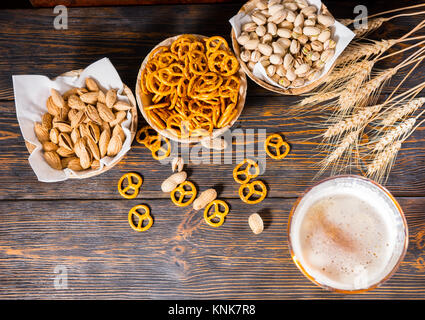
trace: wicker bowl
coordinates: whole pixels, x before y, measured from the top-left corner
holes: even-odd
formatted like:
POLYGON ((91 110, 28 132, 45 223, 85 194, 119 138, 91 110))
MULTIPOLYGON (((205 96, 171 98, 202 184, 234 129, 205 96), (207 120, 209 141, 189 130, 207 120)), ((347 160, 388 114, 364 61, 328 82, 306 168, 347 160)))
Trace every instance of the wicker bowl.
MULTIPOLYGON (((291 88, 283 89, 285 88, 280 88, 260 79, 253 75, 247 64, 240 59, 241 49, 237 40, 236 35, 232 27, 231 35, 232 43, 234 51, 243 71, 247 74, 249 78, 262 87, 268 90, 278 93, 286 95, 298 95, 310 92, 312 90, 321 84, 325 79, 332 71, 335 65, 335 62, 329 69, 326 74, 322 74, 319 79, 312 82, 307 85, 301 87, 291 88)), ((262 0, 250 0, 242 6, 238 13, 248 13, 252 11, 256 8, 256 3, 262 0)), ((332 16, 325 5, 322 4, 321 11, 326 14, 332 16)))
MULTIPOLYGON (((134 96, 131 90, 124 83, 123 95, 126 95, 129 100, 131 107, 132 107, 129 111, 132 117, 130 127, 131 136, 131 140, 130 145, 133 140, 135 136, 137 129, 138 117, 137 112, 136 101, 134 96)), ((88 169, 80 172, 84 172, 84 174, 76 175, 72 173, 67 178, 74 179, 82 179, 91 177, 96 176, 109 170, 122 160, 125 155, 125 153, 108 166, 104 165, 101 170, 88 169)), ((83 69, 68 71, 60 76, 78 77, 83 70, 83 69)), ((36 146, 25 140, 25 144, 30 154, 32 153, 36 146)))
MULTIPOLYGON (((150 53, 160 46, 165 46, 169 47, 180 35, 177 36, 171 37, 166 39, 153 48, 151 52, 146 56, 141 65, 138 73, 135 91, 138 105, 140 111, 147 122, 153 129, 163 136, 174 141, 187 144, 203 142, 202 140, 214 139, 228 130, 238 119, 243 109, 245 103, 247 86, 247 80, 244 72, 239 67, 239 71, 235 74, 240 78, 240 87, 238 101, 236 107, 238 112, 234 119, 226 126, 212 131, 211 135, 207 136, 183 138, 178 137, 168 130, 161 129, 152 122, 145 112, 144 107, 151 104, 151 95, 145 95, 142 91, 140 85, 142 72, 147 64, 150 53)), ((200 40, 206 39, 207 37, 202 35, 190 34, 200 40)))

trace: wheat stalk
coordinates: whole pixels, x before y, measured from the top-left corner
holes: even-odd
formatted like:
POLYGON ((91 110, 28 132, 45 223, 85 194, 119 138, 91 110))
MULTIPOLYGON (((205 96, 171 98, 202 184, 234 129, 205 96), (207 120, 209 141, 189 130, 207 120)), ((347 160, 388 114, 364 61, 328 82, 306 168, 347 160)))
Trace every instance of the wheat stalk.
POLYGON ((354 29, 353 32, 355 33, 356 37, 360 37, 364 36, 369 33, 379 28, 382 24, 388 20, 388 18, 376 18, 370 20, 365 24, 361 24, 360 27, 354 29))
POLYGON ((347 90, 354 93, 357 89, 364 81, 369 75, 373 66, 373 62, 366 61, 362 61, 357 64, 354 64, 348 68, 346 76, 343 68, 335 74, 331 76, 329 81, 326 81, 328 84, 318 92, 300 101, 300 106, 316 104, 333 99, 339 97, 347 90), (342 84, 345 78, 350 78, 351 75, 351 80, 346 79, 346 83, 342 84), (332 91, 332 87, 338 87, 333 90, 332 91), (337 83, 340 83, 339 87, 337 83))
POLYGON ((343 65, 354 61, 355 62, 362 58, 368 59, 372 56, 381 54, 386 51, 395 44, 400 41, 394 39, 384 40, 386 39, 380 41, 372 40, 371 39, 372 43, 363 43, 357 42, 349 45, 344 52, 340 55, 336 61, 336 65, 343 65))
MULTIPOLYGON (((397 40, 385 40, 371 44, 355 45, 351 52, 345 53, 339 58, 342 63, 336 66, 334 70, 326 79, 321 87, 312 95, 300 101, 300 106, 308 105, 312 105, 337 98, 346 90, 348 90, 343 98, 341 98, 341 103, 348 99, 348 96, 353 94, 369 76, 375 63, 378 61, 418 46, 423 43, 418 43, 414 45, 383 57, 379 56, 395 43, 403 41, 415 40, 424 36, 413 38, 406 38, 411 34, 425 25, 425 19, 413 29, 397 40), (361 56, 366 56, 362 61, 353 61, 361 56), (367 60, 372 55, 376 55, 372 61, 367 60)), ((415 54, 420 54, 420 50, 415 54)))
POLYGON ((324 139, 328 140, 333 137, 338 136, 347 131, 353 130, 357 130, 364 127, 369 123, 371 118, 381 110, 384 104, 379 104, 373 106, 367 107, 355 114, 347 118, 336 123, 328 128, 323 135, 324 139))
POLYGON ((356 130, 358 131, 353 131, 346 135, 341 141, 337 148, 324 160, 325 166, 326 167, 341 157, 344 153, 347 150, 357 141, 360 133, 360 130, 356 130))
POLYGON ((302 106, 311 104, 315 104, 333 99, 339 96, 341 91, 342 90, 334 90, 336 91, 325 92, 321 92, 317 94, 307 97, 300 101, 300 105, 302 106))
POLYGON ((372 69, 375 62, 373 59, 372 61, 366 60, 361 60, 363 61, 356 62, 345 67, 341 67, 335 68, 331 74, 325 79, 325 82, 329 83, 330 82, 340 81, 346 78, 350 77, 366 70, 367 73, 370 73, 372 69))
MULTIPOLYGON (((381 72, 379 75, 365 83, 362 87, 358 88, 359 86, 358 82, 357 77, 352 79, 350 85, 340 96, 338 102, 339 110, 344 114, 351 109, 356 107, 365 105, 369 100, 371 95, 379 90, 383 83, 390 79, 397 71, 397 68, 392 68, 381 72)), ((359 73, 359 79, 366 75, 359 73)))
MULTIPOLYGON (((421 105, 412 102, 393 111, 393 107, 401 105, 402 101, 412 100, 425 86, 425 82, 393 98, 393 96, 415 69, 425 58, 425 49, 422 45, 425 41, 419 42, 398 51, 383 56, 384 52, 397 43, 414 40, 423 39, 424 36, 408 38, 409 35, 425 26, 424 20, 398 40, 394 39, 368 42, 357 42, 353 44, 338 58, 336 67, 324 83, 314 95, 306 98, 302 101, 302 105, 327 101, 325 107, 334 107, 334 112, 326 123, 328 127, 321 136, 323 140, 321 145, 327 148, 327 155, 320 163, 320 169, 318 175, 322 174, 328 167, 332 166, 332 172, 346 168, 351 168, 351 161, 363 161, 372 159, 367 168, 367 175, 381 179, 388 173, 399 150, 403 141, 420 125, 416 121, 420 115, 415 118, 408 119, 399 125, 388 130, 383 134, 379 133, 369 142, 360 143, 360 137, 369 124, 376 119, 382 119, 383 124, 392 125, 401 119, 413 113, 425 102, 425 97, 421 105), (413 63, 417 63, 398 84, 384 102, 367 107, 366 105, 377 98, 377 94, 386 81, 390 80, 396 72, 413 63), (375 74, 369 78, 376 62, 419 46, 419 49, 394 67, 375 74), (366 152, 366 157, 362 157, 362 152, 366 152)), ((386 19, 374 19, 368 28, 369 31, 380 26, 386 19)))
MULTIPOLYGON (((396 104, 410 96, 414 96, 422 90, 425 86, 425 84, 421 84, 414 87, 405 92, 400 94, 396 97, 392 97, 394 94, 407 79, 410 75, 413 72, 420 62, 418 62, 409 72, 383 103, 367 107, 365 107, 357 112, 343 119, 337 121, 327 129, 323 135, 324 140, 329 140, 332 138, 341 136, 345 132, 356 130, 363 129, 378 116, 379 113, 383 108, 397 100, 396 104)), ((418 98, 419 102, 425 102, 425 98, 418 98)), ((390 107, 386 109, 391 109, 391 105, 390 107)), ((411 100, 411 104, 413 104, 411 100)))
MULTIPOLYGON (((357 85, 354 81, 355 77, 351 80, 350 79, 351 85, 346 89, 348 90, 343 91, 339 98, 338 103, 340 110, 343 114, 349 110, 356 107, 365 105, 370 99, 370 96, 377 93, 385 82, 387 81, 396 73, 401 69, 412 63, 417 62, 416 67, 425 57, 424 55, 420 56, 425 49, 425 48, 422 48, 407 58, 401 63, 395 67, 386 70, 381 72, 374 78, 365 83, 362 87, 357 90, 357 85)), ((365 75, 359 74, 359 78, 365 75)))
MULTIPOLYGON (((340 159, 345 152, 349 153, 352 149, 355 144, 357 147, 357 141, 358 141, 361 130, 351 132, 341 140, 339 144, 337 144, 333 151, 327 154, 329 155, 322 160, 318 163, 320 169, 316 175, 315 178, 319 177, 331 164, 333 164, 332 168, 332 172, 339 171, 340 168, 348 168, 348 165, 339 166, 340 159), (337 162, 334 164, 332 163, 337 162)), ((350 159, 349 155, 347 158, 350 159)))
MULTIPOLYGON (((340 56, 336 61, 336 65, 346 65, 357 61, 361 58, 368 59, 372 56, 379 57, 386 51, 390 48, 397 43, 414 40, 423 39, 423 36, 407 38, 415 32, 422 29, 425 25, 425 19, 417 25, 408 32, 398 39, 392 39, 386 40, 384 39, 380 41, 372 40, 367 40, 370 41, 366 43, 357 41, 349 45, 340 56)), ((422 44, 423 43, 417 43, 417 44, 390 54, 375 61, 381 60, 411 49, 422 44)))
MULTIPOLYGON (((359 136, 359 133, 363 131, 370 122, 377 117, 380 111, 389 104, 396 100, 406 96, 414 95, 424 88, 424 84, 418 85, 401 94, 396 97, 393 97, 394 94, 413 72, 418 65, 419 65, 423 58, 417 58, 411 61, 410 57, 395 68, 382 72, 381 75, 384 79, 394 73, 403 66, 417 61, 415 65, 400 82, 386 100, 381 104, 363 108, 342 120, 338 121, 323 134, 324 141, 338 138, 345 132, 349 132, 342 141, 348 142, 352 141, 352 136, 355 135, 359 136)), ((401 137, 404 139, 413 131, 414 121, 408 122, 391 132, 387 132, 388 136, 381 143, 387 146, 396 140, 401 137)), ((376 89, 377 84, 372 82, 368 84, 374 88, 368 88, 368 86, 359 89, 355 94, 367 94, 376 89)), ((329 160, 334 162, 344 154, 340 150, 335 150, 335 152, 331 155, 329 160)), ((374 152, 382 151, 382 148, 379 144, 377 148, 374 152)), ((343 142, 339 147, 344 147, 343 142)), ((357 159, 361 159, 360 154, 359 155, 357 159)), ((337 119, 339 117, 333 117, 337 119)), ((330 164, 324 164, 327 166, 330 164)))
POLYGON ((409 118, 400 124, 390 130, 383 135, 376 143, 374 149, 374 151, 381 151, 387 146, 393 142, 397 139, 405 136, 409 134, 416 122, 416 118, 409 118))
POLYGON ((396 157, 396 156, 401 148, 402 142, 400 141, 396 141, 387 148, 381 152, 376 155, 371 163, 367 167, 367 173, 366 171, 367 176, 371 177, 380 182, 387 171, 389 172, 396 157))
POLYGON ((390 126, 392 125, 404 117, 408 115, 413 113, 425 103, 425 98, 417 98, 410 101, 406 104, 403 106, 396 109, 391 112, 383 119, 382 118, 381 124, 385 126, 390 126))

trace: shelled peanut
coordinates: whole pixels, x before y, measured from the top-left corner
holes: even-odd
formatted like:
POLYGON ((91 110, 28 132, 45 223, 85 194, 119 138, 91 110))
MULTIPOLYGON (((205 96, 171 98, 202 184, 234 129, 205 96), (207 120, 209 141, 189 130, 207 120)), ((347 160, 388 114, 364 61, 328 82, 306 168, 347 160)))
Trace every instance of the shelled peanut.
POLYGON ((256 3, 256 8, 249 14, 252 21, 242 25, 242 31, 237 40, 241 47, 240 58, 252 72, 256 63, 261 62, 270 78, 284 87, 299 87, 310 81, 317 79, 326 63, 334 56, 336 43, 332 38, 331 26, 336 22, 332 16, 324 14, 319 14, 316 7, 308 4, 306 0, 261 0, 256 3))
POLYGON ((112 89, 104 93, 93 79, 86 78, 86 87, 70 89, 62 95, 56 89, 51 89, 51 94, 46 103, 48 112, 42 116, 42 121, 34 123, 34 130, 37 138, 42 144, 45 161, 53 168, 59 170, 67 168, 77 171, 88 169, 99 169, 101 159, 106 156, 115 157, 121 150, 126 136, 120 124, 127 118, 127 111, 132 107, 126 102, 118 100, 116 90, 112 89))

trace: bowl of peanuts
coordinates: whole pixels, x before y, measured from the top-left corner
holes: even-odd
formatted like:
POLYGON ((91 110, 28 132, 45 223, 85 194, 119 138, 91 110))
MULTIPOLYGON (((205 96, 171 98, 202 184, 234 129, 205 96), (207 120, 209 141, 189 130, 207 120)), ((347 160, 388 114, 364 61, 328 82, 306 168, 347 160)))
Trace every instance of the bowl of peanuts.
POLYGON ((335 66, 337 39, 335 32, 335 25, 339 24, 322 3, 319 11, 312 1, 302 0, 251 0, 244 4, 235 17, 242 18, 237 29, 233 22, 231 35, 233 48, 243 70, 253 81, 264 88, 281 94, 296 95, 307 93, 322 83, 335 66))
POLYGON ((207 139, 213 139, 221 135, 235 123, 241 113, 245 103, 247 84, 245 73, 241 70, 239 62, 229 47, 225 39, 219 36, 208 37, 200 35, 185 34, 166 39, 157 45, 145 58, 139 70, 135 92, 140 111, 148 124, 162 136, 181 143, 197 143, 207 139))

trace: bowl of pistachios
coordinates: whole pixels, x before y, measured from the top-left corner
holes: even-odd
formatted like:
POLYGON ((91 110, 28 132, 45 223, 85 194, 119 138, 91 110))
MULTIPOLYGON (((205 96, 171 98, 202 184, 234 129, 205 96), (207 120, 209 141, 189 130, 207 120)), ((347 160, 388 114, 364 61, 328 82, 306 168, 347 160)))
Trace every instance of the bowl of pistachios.
POLYGON ((337 57, 352 39, 351 31, 336 20, 328 10, 320 1, 294 0, 251 0, 244 4, 235 17, 230 20, 232 27, 231 35, 233 48, 243 70, 253 81, 268 90, 283 94, 297 95, 309 92, 322 83, 332 71, 337 57), (338 49, 338 43, 341 33, 348 36, 338 49))

